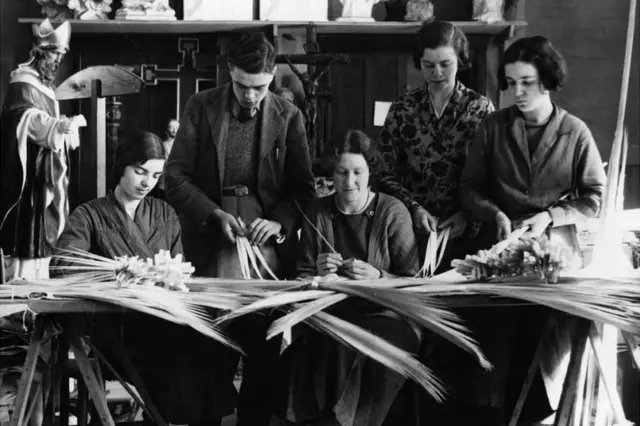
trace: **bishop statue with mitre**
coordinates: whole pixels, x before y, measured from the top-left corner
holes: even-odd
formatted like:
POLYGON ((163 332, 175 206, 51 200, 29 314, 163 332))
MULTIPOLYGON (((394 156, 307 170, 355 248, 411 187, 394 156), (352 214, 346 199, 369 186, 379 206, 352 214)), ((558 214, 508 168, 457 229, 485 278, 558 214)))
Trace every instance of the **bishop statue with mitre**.
POLYGON ((55 29, 49 20, 45 19, 41 24, 33 26, 34 44, 28 61, 18 66, 11 74, 0 118, 0 246, 4 254, 7 278, 48 278, 48 263, 57 239, 65 225, 69 210, 68 187, 70 174, 69 153, 79 145, 78 127, 87 124, 82 115, 69 118, 60 115, 58 102, 54 93, 54 84, 60 63, 69 48, 71 29, 69 22, 64 22, 55 29))

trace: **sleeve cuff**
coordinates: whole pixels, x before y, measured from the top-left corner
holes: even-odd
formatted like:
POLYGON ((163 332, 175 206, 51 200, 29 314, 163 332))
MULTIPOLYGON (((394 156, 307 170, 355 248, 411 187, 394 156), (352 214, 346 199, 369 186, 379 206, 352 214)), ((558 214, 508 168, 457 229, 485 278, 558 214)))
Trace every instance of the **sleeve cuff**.
POLYGON ((548 211, 551 217, 552 222, 551 226, 554 227, 563 226, 569 224, 569 218, 564 209, 560 207, 553 207, 548 209, 548 211))

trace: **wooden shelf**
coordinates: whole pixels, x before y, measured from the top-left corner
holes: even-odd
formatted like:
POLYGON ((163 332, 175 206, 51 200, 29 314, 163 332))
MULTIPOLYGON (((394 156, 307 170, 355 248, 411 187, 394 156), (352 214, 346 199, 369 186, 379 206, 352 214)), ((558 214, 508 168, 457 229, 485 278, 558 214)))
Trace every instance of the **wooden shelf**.
MULTIPOLYGON (((123 20, 95 21, 71 20, 73 34, 171 34, 204 33, 224 33, 257 30, 273 26, 278 32, 287 32, 301 30, 310 24, 315 25, 318 34, 413 34, 421 24, 420 22, 385 22, 381 21, 360 23, 331 21, 325 22, 293 22, 271 21, 145 21, 123 20)), ((509 21, 492 24, 485 24, 473 21, 466 22, 452 22, 468 34, 493 35, 509 31, 517 27, 523 27, 527 25, 525 21, 509 21)), ((40 23, 42 19, 20 18, 19 22, 25 24, 40 23)))

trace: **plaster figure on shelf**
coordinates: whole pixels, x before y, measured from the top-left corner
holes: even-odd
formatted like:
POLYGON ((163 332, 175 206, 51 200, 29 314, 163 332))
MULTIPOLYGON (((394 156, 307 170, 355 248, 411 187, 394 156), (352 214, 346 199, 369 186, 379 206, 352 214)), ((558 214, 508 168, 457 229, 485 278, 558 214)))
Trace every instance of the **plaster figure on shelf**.
POLYGON ((171 8, 168 0, 122 0, 122 6, 116 12, 116 19, 119 20, 123 19, 144 20, 175 20, 175 10, 171 8))
POLYGON ((108 20, 108 15, 111 11, 111 5, 114 0, 37 0, 38 4, 42 5, 42 12, 45 17, 54 20, 78 19, 85 20, 108 20))
POLYGON ((428 0, 408 0, 406 6, 406 10, 405 21, 429 22, 435 19, 434 12, 434 7, 432 2, 428 0))
POLYGON ((504 0, 473 0, 473 19, 485 23, 494 23, 504 21, 503 13, 504 5, 504 0))
POLYGON ((60 63, 69 48, 71 29, 68 20, 54 30, 50 21, 46 19, 39 25, 34 25, 35 42, 29 61, 20 65, 11 74, 0 119, 0 194, 0 246, 6 256, 7 278, 48 278, 48 263, 57 239, 64 227, 68 214, 68 185, 70 176, 69 153, 79 145, 78 127, 87 125, 83 116, 69 118, 59 115, 59 106, 54 93, 54 84, 60 63))
POLYGON ((111 11, 111 5, 113 0, 69 0, 69 7, 75 10, 76 18, 83 20, 109 20, 108 15, 111 11))
POLYGON ((373 22, 372 13, 372 7, 381 0, 339 0, 343 7, 342 17, 337 18, 337 21, 358 22, 373 22))
POLYGON ((168 158, 170 153, 173 146, 173 143, 179 127, 179 121, 176 119, 171 119, 167 125, 166 134, 166 139, 162 142, 165 149, 166 157, 168 158))

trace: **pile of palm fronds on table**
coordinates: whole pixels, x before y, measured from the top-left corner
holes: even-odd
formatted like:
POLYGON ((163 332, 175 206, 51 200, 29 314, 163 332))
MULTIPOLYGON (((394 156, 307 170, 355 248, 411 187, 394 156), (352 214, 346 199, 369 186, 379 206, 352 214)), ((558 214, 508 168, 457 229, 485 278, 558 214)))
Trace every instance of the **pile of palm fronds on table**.
MULTIPOLYGON (((505 297, 538 304, 603 323, 640 335, 640 279, 619 280, 560 277, 556 284, 548 284, 531 277, 507 277, 498 282, 475 283, 456 274, 454 280, 417 278, 400 278, 365 281, 345 281, 329 277, 291 281, 197 278, 188 278, 188 272, 179 280, 189 291, 171 291, 165 286, 150 285, 150 272, 175 278, 180 274, 140 266, 140 261, 130 259, 108 260, 75 252, 74 275, 65 278, 0 286, 0 304, 23 302, 36 298, 42 300, 89 300, 138 311, 191 327, 227 345, 242 350, 222 332, 220 327, 224 321, 253 312, 277 309, 286 314, 274 321, 266 337, 271 338, 303 322, 419 383, 437 400, 444 398, 444 388, 433 372, 414 357, 367 331, 327 312, 327 308, 350 297, 368 300, 441 336, 475 356, 481 365, 487 368, 491 366, 459 316, 447 309, 447 297, 482 295, 505 297), (141 270, 145 279, 135 278, 141 270), (209 307, 215 309, 215 319, 209 307)), ((177 271, 188 271, 188 265, 166 259, 149 264, 174 264, 177 271)))
POLYGON ((538 236, 531 236, 526 234, 527 228, 521 228, 514 233, 512 237, 495 245, 488 250, 480 250, 476 255, 467 255, 464 260, 453 260, 452 265, 461 275, 476 280, 484 280, 492 278, 517 277, 532 277, 548 283, 556 283, 562 272, 578 270, 581 266, 581 256, 565 244, 551 241, 545 234, 538 236))

